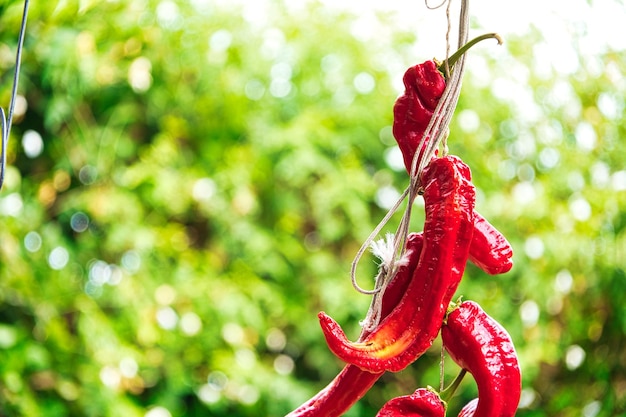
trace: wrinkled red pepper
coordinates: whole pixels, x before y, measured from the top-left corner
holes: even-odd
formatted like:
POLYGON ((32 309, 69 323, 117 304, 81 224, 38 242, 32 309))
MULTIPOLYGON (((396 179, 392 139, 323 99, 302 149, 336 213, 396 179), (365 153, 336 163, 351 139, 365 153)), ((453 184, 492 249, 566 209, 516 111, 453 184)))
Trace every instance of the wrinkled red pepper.
MULTIPOLYGON (((354 365, 347 364, 333 381, 311 399, 286 416, 289 417, 333 417, 340 416, 362 397, 384 373, 384 371, 373 373, 361 369, 354 365)), ((381 318, 385 318, 400 301, 407 287, 415 269, 421 253, 423 244, 423 233, 409 233, 406 246, 406 263, 399 267, 397 272, 383 294, 381 310, 381 318)), ((365 337, 370 333, 363 330, 361 338, 365 337)))
POLYGON ((419 388, 413 394, 394 398, 385 403, 381 409, 375 417, 444 417, 446 412, 446 408, 445 404, 433 389, 419 388))
POLYGON ((473 407, 472 403, 468 404, 462 415, 478 417, 509 417, 514 416, 520 399, 521 391, 521 373, 517 356, 510 335, 498 322, 485 313, 479 305, 472 301, 465 301, 452 310, 448 315, 441 332, 444 347, 454 361, 460 366, 472 374, 477 384, 479 397, 474 413, 470 414, 473 407))
POLYGON ((406 169, 410 174, 412 161, 424 133, 432 117, 446 86, 446 81, 437 64, 433 59, 417 65, 408 69, 403 76, 405 91, 396 101, 393 108, 394 118, 392 131, 402 153, 406 169))
MULTIPOLYGON (((393 109, 394 119, 392 131, 402 153, 406 170, 410 173, 413 158, 443 94, 446 87, 446 79, 444 74, 447 69, 452 71, 456 62, 474 45, 483 40, 493 38, 502 44, 502 39, 496 33, 489 33, 473 39, 464 45, 445 61, 441 63, 432 60, 410 67, 403 76, 405 91, 396 101, 393 109)), ((418 166, 423 155, 424 149, 421 149, 417 161, 418 166)), ((430 138, 426 138, 425 145, 430 138)))
POLYGON ((371 372, 390 371, 400 371, 419 357, 428 349, 439 332, 447 307, 462 277, 469 254, 469 249, 473 231, 475 190, 469 179, 469 169, 457 156, 434 158, 424 171, 423 176, 425 209, 424 244, 417 267, 401 301, 370 335, 359 342, 350 342, 341 328, 332 318, 321 311, 318 316, 329 348, 341 359, 371 372))

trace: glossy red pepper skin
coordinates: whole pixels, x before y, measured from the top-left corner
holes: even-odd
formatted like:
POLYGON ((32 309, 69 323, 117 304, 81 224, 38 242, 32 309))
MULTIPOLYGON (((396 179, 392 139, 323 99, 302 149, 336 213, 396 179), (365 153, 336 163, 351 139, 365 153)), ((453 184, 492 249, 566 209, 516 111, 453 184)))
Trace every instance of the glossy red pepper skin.
POLYGON ((477 384, 479 394, 475 412, 470 414, 472 405, 468 403, 468 408, 463 415, 478 417, 510 417, 515 415, 521 394, 521 373, 515 349, 509 334, 498 322, 486 314, 478 304, 472 301, 465 301, 449 313, 446 322, 441 331, 443 344, 452 359, 460 366, 472 374, 477 384))
POLYGON ((478 402, 478 398, 475 398, 465 405, 459 413, 457 417, 474 417, 477 408, 478 402))
POLYGON ((474 230, 469 257, 470 261, 487 273, 492 275, 506 273, 512 268, 513 264, 512 256, 513 254, 512 247, 504 236, 482 216, 476 211, 474 225, 474 230))
POLYGON ((381 409, 375 417, 445 417, 446 407, 437 393, 432 390, 424 388, 419 388, 413 394, 394 398, 385 403, 381 409))
POLYGON ((286 417, 337 417, 343 414, 367 392, 385 372, 371 373, 364 371, 353 365, 346 365, 333 381, 311 399, 287 415, 286 417))
POLYGON ((403 77, 405 92, 396 100, 393 111, 394 115, 393 134, 402 152, 406 169, 410 173, 412 160, 424 133, 433 115, 435 109, 446 87, 446 83, 442 73, 438 69, 435 61, 430 60, 409 68, 405 73, 403 77))
POLYGON ((473 231, 475 191, 470 181, 470 170, 457 156, 448 156, 434 159, 423 172, 425 211, 424 244, 420 258, 410 283, 401 301, 370 335, 359 342, 350 342, 341 328, 334 320, 321 311, 318 316, 329 348, 341 359, 371 372, 379 372, 385 370, 396 372, 402 370, 425 352, 438 334, 448 305, 462 277, 469 254, 469 249, 473 231))
MULTIPOLYGON (((342 415, 367 392, 385 372, 372 373, 361 369, 354 365, 347 364, 342 370, 325 388, 308 401, 286 416, 289 417, 334 417, 342 415)), ((420 256, 423 244, 423 233, 410 233, 407 240, 405 255, 408 261, 404 265, 399 267, 397 273, 387 287, 382 299, 381 318, 386 317, 400 301, 410 281, 420 256)), ((363 331, 361 338, 365 337, 370 333, 363 331)))

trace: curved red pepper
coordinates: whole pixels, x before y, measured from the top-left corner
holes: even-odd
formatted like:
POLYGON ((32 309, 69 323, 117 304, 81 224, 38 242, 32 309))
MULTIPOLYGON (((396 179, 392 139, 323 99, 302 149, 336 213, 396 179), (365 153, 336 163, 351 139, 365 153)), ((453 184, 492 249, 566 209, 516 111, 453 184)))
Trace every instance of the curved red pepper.
POLYGON ((512 258, 513 252, 511 246, 504 236, 482 216, 476 211, 474 225, 474 230, 469 257, 470 261, 487 273, 494 275, 508 272, 512 267, 513 263, 512 258))
MULTIPOLYGON (((373 373, 363 370, 354 365, 347 364, 342 370, 327 386, 312 398, 292 412, 286 417, 334 417, 342 415, 346 411, 364 395, 384 373, 384 371, 373 373)), ((398 268, 398 271, 387 287, 383 295, 381 310, 381 318, 386 317, 400 301, 409 283, 415 269, 421 253, 423 244, 423 233, 409 233, 406 246, 406 252, 407 262, 398 268)), ((361 338, 366 337, 369 333, 363 330, 361 338)))
POLYGON ((410 172, 413 157, 425 131, 433 115, 435 109, 446 87, 446 82, 435 61, 430 60, 409 68, 403 76, 405 91, 395 102, 393 110, 394 115, 393 134, 402 152, 406 169, 410 172))
POLYGON ((470 402, 463 415, 478 417, 507 417, 514 416, 520 399, 521 391, 521 373, 515 349, 509 334, 499 323, 485 313, 478 304, 472 301, 465 301, 449 313, 446 322, 441 331, 443 344, 453 360, 460 366, 472 374, 477 384, 479 396, 474 414, 469 414, 472 406, 470 402))
POLYGON ((341 328, 332 318, 321 311, 318 315, 329 348, 341 359, 371 372, 402 370, 424 353, 428 349, 439 332, 447 307, 462 277, 469 254, 469 248, 473 231, 475 190, 468 177, 469 169, 457 156, 448 156, 434 159, 423 172, 425 210, 424 245, 421 256, 410 283, 401 301, 370 335, 359 342, 350 342, 341 328))
POLYGON ((430 389, 422 388, 418 388, 413 394, 394 398, 385 403, 381 409, 375 417, 444 417, 446 412, 446 407, 437 393, 430 389))
POLYGON ((353 365, 346 365, 338 375, 326 387, 305 403, 287 415, 286 417, 336 417, 340 416, 344 413, 365 394, 385 372, 371 373, 364 371, 353 365))

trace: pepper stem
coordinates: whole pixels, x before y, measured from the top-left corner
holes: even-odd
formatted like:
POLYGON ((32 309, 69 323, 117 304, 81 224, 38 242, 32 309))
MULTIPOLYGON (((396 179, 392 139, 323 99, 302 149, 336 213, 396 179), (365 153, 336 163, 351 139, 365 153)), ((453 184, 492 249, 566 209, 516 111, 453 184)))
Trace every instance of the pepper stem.
POLYGON ((446 402, 449 402, 459 386, 468 370, 464 369, 462 369, 451 384, 439 393, 441 399, 446 402))
POLYGON ((460 48, 452 55, 438 65, 438 69, 442 74, 447 74, 446 69, 452 69, 456 62, 472 47, 476 44, 484 40, 489 39, 496 39, 499 45, 503 44, 503 39, 496 33, 488 33, 477 37, 471 40, 464 45, 460 48))

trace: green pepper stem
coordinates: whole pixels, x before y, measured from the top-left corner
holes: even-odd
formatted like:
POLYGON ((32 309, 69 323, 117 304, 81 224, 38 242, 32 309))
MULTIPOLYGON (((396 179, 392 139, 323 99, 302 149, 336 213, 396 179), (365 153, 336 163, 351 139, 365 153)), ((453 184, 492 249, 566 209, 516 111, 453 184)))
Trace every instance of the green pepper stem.
POLYGON ((503 42, 502 38, 496 33, 488 33, 477 37, 471 40, 464 45, 460 48, 452 55, 445 60, 440 64, 438 66, 439 71, 446 75, 447 72, 445 68, 452 69, 456 62, 472 47, 476 44, 484 40, 489 39, 496 39, 500 46, 503 42))
POLYGON ((464 369, 462 369, 451 384, 439 393, 441 399, 446 402, 449 402, 459 386, 467 372, 468 371, 464 369))

